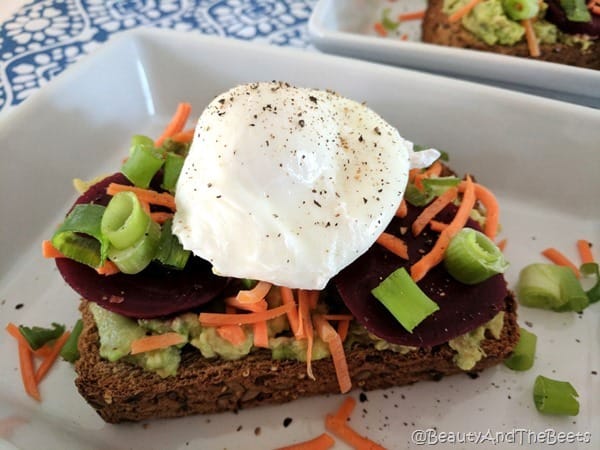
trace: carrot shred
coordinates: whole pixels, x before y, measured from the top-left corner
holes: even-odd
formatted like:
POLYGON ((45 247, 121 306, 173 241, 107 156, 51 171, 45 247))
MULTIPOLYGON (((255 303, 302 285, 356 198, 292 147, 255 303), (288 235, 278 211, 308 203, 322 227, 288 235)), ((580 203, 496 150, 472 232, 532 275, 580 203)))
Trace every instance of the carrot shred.
POLYGON ((577 247, 580 258, 582 264, 595 262, 591 249, 592 246, 590 242, 586 240, 581 239, 577 241, 577 247))
POLYGON ((152 214, 151 213, 150 205, 147 201, 143 200, 139 200, 142 210, 148 215, 152 214))
POLYGON ((110 183, 106 190, 107 194, 113 196, 120 192, 127 191, 134 192, 140 201, 155 205, 164 206, 174 211, 176 208, 174 196, 169 193, 165 192, 160 193, 154 190, 125 185, 114 183, 110 183))
POLYGON ((353 412, 356 405, 356 401, 352 396, 347 396, 342 403, 338 409, 335 413, 334 417, 344 423, 348 421, 350 417, 353 412))
POLYGON ((408 212, 406 200, 403 198, 395 214, 397 217, 402 218, 406 217, 406 216, 408 212))
POLYGON ((267 322, 265 321, 260 321, 253 324, 253 328, 254 334, 253 339, 253 343, 255 347, 269 348, 269 342, 267 322))
POLYGON ((448 226, 441 232, 434 246, 430 252, 426 254, 413 265, 410 270, 412 279, 416 282, 422 279, 432 267, 434 267, 442 261, 446 250, 452 237, 462 229, 468 220, 470 212, 473 208, 476 200, 474 184, 469 176, 467 176, 463 197, 457 212, 455 216, 448 226))
POLYGON ((337 328, 337 332, 339 335, 342 342, 346 342, 345 341, 348 335, 350 323, 350 320, 340 320, 338 323, 337 328))
POLYGON ((385 28, 381 22, 376 22, 374 25, 374 29, 377 34, 383 37, 386 37, 388 34, 387 30, 385 28))
POLYGON ((312 439, 294 444, 288 445, 289 446, 280 447, 275 450, 327 450, 335 445, 335 440, 331 436, 326 433, 322 433, 322 434, 312 439))
MULTIPOLYGON (((486 218, 483 231, 486 236, 493 240, 494 240, 498 232, 499 220, 499 207, 498 202, 494 194, 488 189, 482 185, 477 183, 473 183, 475 190, 475 195, 477 199, 484 207, 486 211, 486 218)), ((459 192, 464 192, 466 187, 466 182, 463 181, 459 186, 459 192)))
POLYGON ((315 315, 314 318, 315 327, 318 335, 323 341, 327 343, 332 357, 341 394, 351 390, 352 386, 352 383, 349 371, 341 337, 337 332, 322 315, 315 315))
POLYGON ((106 260, 104 264, 96 269, 96 271, 98 274, 107 276, 116 274, 120 272, 120 270, 116 264, 111 261, 107 260, 106 260))
POLYGON ((230 324, 236 324, 240 325, 247 324, 252 324, 264 320, 269 320, 287 313, 291 309, 295 306, 287 303, 282 305, 265 311, 258 312, 237 314, 228 314, 203 312, 199 314, 199 320, 202 326, 218 326, 230 324))
POLYGON ((580 273, 576 265, 568 258, 562 253, 555 248, 550 247, 542 251, 542 255, 543 255, 548 259, 555 264, 562 266, 569 267, 575 274, 579 279, 580 273))
POLYGON ((600 5, 598 4, 594 5, 590 8, 591 12, 597 15, 600 15, 600 5))
POLYGON ((231 343, 232 345, 237 346, 241 345, 245 341, 246 337, 245 331, 243 329, 240 325, 225 325, 216 327, 216 331, 219 336, 224 339, 231 343))
POLYGON ((301 288, 298 292, 299 316, 302 320, 303 334, 307 341, 306 361, 307 367, 307 374, 313 381, 315 378, 312 369, 312 355, 314 340, 314 332, 310 314, 311 304, 310 292, 301 288))
POLYGON ((398 21, 403 21, 420 20, 424 18, 425 14, 425 10, 420 10, 418 11, 403 13, 398 15, 398 21))
POLYGON ((435 220, 431 220, 429 223, 431 230, 440 233, 449 225, 445 223, 440 221, 435 220))
POLYGON ((293 292, 290 288, 284 287, 280 287, 280 292, 283 304, 290 304, 294 306, 287 314, 288 321, 291 329, 295 335, 298 330, 298 320, 299 322, 298 312, 294 298, 293 292))
POLYGON ((192 141, 193 139, 195 130, 193 129, 189 129, 187 130, 181 131, 171 136, 171 139, 176 142, 181 143, 188 143, 192 141))
POLYGON ((169 138, 178 133, 182 131, 188 119, 189 115, 191 111, 191 104, 183 102, 178 104, 177 108, 175 113, 159 138, 155 142, 155 146, 160 147, 165 139, 169 138))
POLYGON ((349 321, 355 319, 353 318, 355 317, 350 314, 324 314, 323 316, 326 320, 341 321, 349 321))
POLYGON ((435 176, 439 176, 444 168, 439 161, 435 161, 431 166, 422 172, 417 172, 414 178, 414 183, 417 188, 422 191, 424 189, 423 182, 422 184, 423 179, 435 176))
POLYGON ((47 357, 48 355, 52 353, 53 345, 52 346, 53 343, 48 342, 39 348, 35 350, 32 350, 33 356, 43 358, 47 357))
POLYGON ((225 304, 228 306, 246 311, 253 312, 259 312, 268 310, 268 305, 265 299, 261 299, 260 301, 252 303, 243 303, 239 301, 236 297, 227 297, 225 300, 225 304))
POLYGON ((333 415, 327 414, 325 422, 326 428, 335 435, 355 449, 360 450, 384 450, 386 449, 373 441, 357 433, 354 429, 344 422, 341 421, 333 415))
POLYGON ((463 18, 466 15, 476 6, 482 1, 480 0, 472 0, 462 7, 458 9, 448 17, 448 21, 451 23, 457 22, 463 18))
POLYGON ((520 24, 524 27, 527 44, 530 56, 535 57, 540 57, 541 53, 538 40, 534 30, 532 20, 530 19, 523 19, 520 24))
POLYGON ((15 338, 18 344, 18 350, 20 370, 22 380, 25 391, 31 397, 38 401, 41 401, 38 384, 35 375, 33 359, 33 353, 29 344, 16 325, 11 322, 5 328, 8 333, 15 338))
POLYGON ((504 238, 496 244, 499 249, 503 252, 505 251, 507 243, 507 239, 505 238, 504 238))
POLYGON ((186 341, 185 337, 178 333, 174 332, 169 332, 161 334, 146 336, 132 341, 131 346, 131 354, 133 355, 154 350, 166 348, 170 346, 181 344, 186 341))
POLYGON ((161 225, 165 223, 165 222, 173 217, 173 213, 165 212, 151 212, 150 214, 151 220, 161 225))
POLYGON ((272 286, 272 284, 264 281, 259 281, 252 289, 248 290, 240 290, 236 296, 237 300, 241 303, 252 303, 257 302, 265 298, 272 286))
POLYGON ((60 258, 65 256, 59 251, 59 250, 55 248, 50 240, 43 240, 42 243, 42 256, 45 258, 60 258))
POLYGON ((418 236, 432 219, 449 204, 457 198, 458 192, 457 188, 454 187, 447 190, 441 195, 439 196, 425 208, 420 213, 412 224, 412 231, 414 236, 418 236))
POLYGON ((408 248, 406 244, 403 240, 398 237, 386 232, 384 232, 377 238, 376 242, 380 245, 396 255, 406 260, 409 260, 408 253, 408 248))
POLYGON ((46 356, 44 358, 35 373, 35 378, 37 385, 41 382, 55 362, 58 357, 62 348, 66 342, 70 335, 70 331, 66 331, 57 339, 55 343, 52 347, 52 351, 46 356))

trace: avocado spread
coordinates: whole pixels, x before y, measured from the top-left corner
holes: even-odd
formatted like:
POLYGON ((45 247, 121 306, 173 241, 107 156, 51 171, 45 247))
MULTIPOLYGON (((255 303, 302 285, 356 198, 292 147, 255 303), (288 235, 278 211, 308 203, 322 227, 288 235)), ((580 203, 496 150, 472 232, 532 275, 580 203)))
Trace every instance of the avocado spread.
MULTIPOLYGON (((525 39, 525 28, 518 22, 510 19, 504 11, 501 0, 483 0, 462 18, 462 25, 482 41, 489 45, 513 45, 525 39)), ((555 25, 543 20, 547 7, 546 3, 541 3, 538 18, 533 25, 536 36, 540 43, 552 44, 558 41, 564 41, 562 34, 555 25)), ((467 4, 470 0, 444 0, 443 12, 449 15, 467 4)))

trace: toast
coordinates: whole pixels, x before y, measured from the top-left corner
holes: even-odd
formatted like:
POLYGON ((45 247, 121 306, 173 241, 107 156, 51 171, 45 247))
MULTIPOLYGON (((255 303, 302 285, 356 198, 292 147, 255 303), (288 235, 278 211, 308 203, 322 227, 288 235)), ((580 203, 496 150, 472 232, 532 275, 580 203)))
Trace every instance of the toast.
MULTIPOLYGON (((165 378, 136 366, 122 362, 110 362, 101 358, 99 352, 99 334, 87 301, 82 301, 80 307, 84 325, 78 344, 80 356, 75 365, 77 376, 75 383, 80 393, 105 421, 111 423, 233 411, 270 404, 281 404, 302 397, 338 393, 339 389, 334 366, 330 357, 314 361, 312 366, 316 381, 307 377, 305 363, 293 360, 272 360, 270 351, 260 349, 239 360, 205 359, 196 349, 184 347, 181 363, 176 375, 165 378)), ((464 372, 453 362, 456 352, 447 344, 421 348, 403 354, 389 350, 377 350, 372 345, 354 344, 345 350, 347 361, 354 388, 365 390, 381 389, 410 384, 424 380, 438 380, 445 376, 464 372)), ((511 293, 505 299, 503 326, 498 340, 487 334, 480 345, 485 355, 468 373, 478 372, 501 362, 511 353, 519 338, 515 301, 511 293)))
MULTIPOLYGON (((507 55, 532 58, 529 53, 528 46, 524 39, 513 45, 489 45, 479 39, 467 29, 462 26, 460 21, 453 23, 448 22, 448 15, 443 12, 443 6, 444 0, 428 0, 428 6, 422 24, 422 38, 424 42, 447 46, 497 53, 507 55)), ((540 44, 541 55, 533 59, 593 69, 600 70, 600 40, 591 41, 589 48, 584 52, 578 45, 568 45, 560 43, 550 44, 540 44)))

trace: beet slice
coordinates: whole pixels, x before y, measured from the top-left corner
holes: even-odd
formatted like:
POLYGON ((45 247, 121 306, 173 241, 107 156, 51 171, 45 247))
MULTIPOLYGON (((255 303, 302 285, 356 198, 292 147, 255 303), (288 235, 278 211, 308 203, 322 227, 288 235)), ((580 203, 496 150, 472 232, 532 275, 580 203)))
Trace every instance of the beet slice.
MULTIPOLYGON (((109 310, 133 318, 150 318, 171 315, 198 307, 212 300, 221 293, 228 283, 230 279, 214 275, 210 263, 197 257, 191 257, 183 271, 170 270, 154 262, 141 272, 135 275, 119 274, 108 276, 99 275, 94 269, 66 258, 56 258, 56 264, 65 281, 83 298, 97 303, 109 310)), ((75 204, 88 203, 107 204, 111 197, 105 194, 106 188, 110 183, 131 184, 120 172, 106 178, 91 187, 76 200, 75 204)))
POLYGON ((562 31, 569 34, 584 34, 592 37, 596 37, 600 36, 600 16, 591 12, 591 20, 588 22, 575 22, 568 20, 565 12, 561 6, 559 0, 546 0, 548 7, 546 14, 544 18, 558 27, 562 31))
MULTIPOLYGON (((488 321, 504 308, 504 301, 508 293, 506 283, 502 274, 496 275, 477 285, 469 286, 456 281, 447 273, 442 264, 431 270, 418 284, 425 294, 438 304, 440 309, 428 317, 410 333, 402 327, 388 310, 371 294, 371 290, 396 269, 403 267, 407 269, 422 256, 423 252, 428 252, 434 244, 437 234, 426 228, 418 237, 414 237, 410 229, 410 225, 422 209, 408 205, 408 216, 402 219, 395 217, 385 231, 400 237, 407 243, 409 252, 409 261, 404 260, 391 253, 378 244, 373 245, 370 249, 335 277, 334 282, 343 301, 358 321, 372 333, 388 342, 410 346, 426 347, 438 345, 467 332, 488 321), (406 230, 405 234, 401 234, 401 230, 406 230)), ((449 222, 456 212, 455 205, 448 205, 436 218, 444 222, 449 222)), ((481 229, 476 222, 469 220, 467 227, 481 229)))

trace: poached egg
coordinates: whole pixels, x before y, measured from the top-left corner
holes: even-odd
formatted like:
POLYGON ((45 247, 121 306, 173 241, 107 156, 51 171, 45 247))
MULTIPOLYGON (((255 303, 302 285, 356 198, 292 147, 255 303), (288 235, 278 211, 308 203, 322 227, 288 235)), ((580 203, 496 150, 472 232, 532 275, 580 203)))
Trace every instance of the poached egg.
POLYGON ((295 87, 281 82, 260 82, 238 86, 216 97, 201 114, 195 130, 195 135, 176 187, 176 211, 172 229, 184 247, 213 264, 213 270, 219 275, 260 280, 291 288, 323 289, 329 280, 368 249, 390 222, 400 204, 411 167, 427 167, 440 155, 435 149, 413 153, 413 144, 400 136, 399 132, 376 113, 364 105, 328 91, 295 87))

